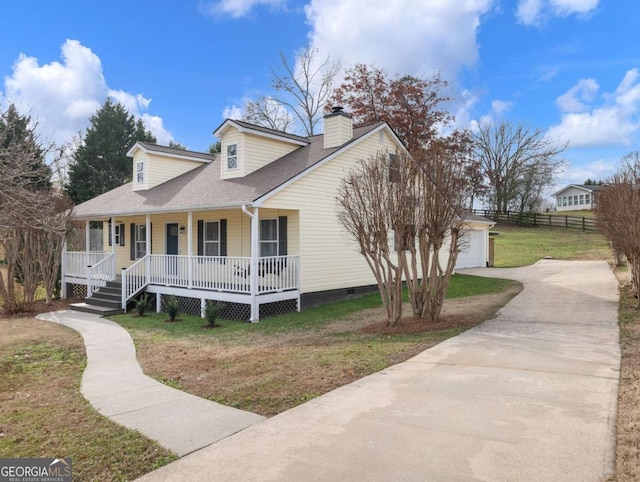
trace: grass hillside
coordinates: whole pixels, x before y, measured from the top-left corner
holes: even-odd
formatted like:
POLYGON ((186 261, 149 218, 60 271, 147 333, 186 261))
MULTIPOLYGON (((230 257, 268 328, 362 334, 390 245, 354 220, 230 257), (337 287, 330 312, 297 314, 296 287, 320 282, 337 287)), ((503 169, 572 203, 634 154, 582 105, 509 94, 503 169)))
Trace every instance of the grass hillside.
POLYGON ((495 267, 514 267, 530 265, 546 257, 554 259, 572 260, 611 259, 612 255, 607 240, 599 233, 586 232, 576 229, 519 227, 507 225, 496 225, 492 230, 495 235, 495 252, 494 263, 495 267))

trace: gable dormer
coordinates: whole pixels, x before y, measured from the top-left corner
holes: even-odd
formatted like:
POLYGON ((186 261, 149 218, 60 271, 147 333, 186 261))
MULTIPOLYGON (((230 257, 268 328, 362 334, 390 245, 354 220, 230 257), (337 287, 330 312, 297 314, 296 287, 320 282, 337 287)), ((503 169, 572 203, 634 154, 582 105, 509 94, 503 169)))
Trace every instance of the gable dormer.
POLYGON ((258 126, 241 121, 227 119, 213 134, 221 141, 220 170, 222 179, 228 179, 246 176, 270 163, 299 148, 308 145, 309 141, 302 137, 258 126))
POLYGON ((191 151, 161 146, 144 142, 138 142, 127 152, 127 156, 133 158, 132 166, 133 170, 132 178, 134 191, 150 189, 169 180, 187 172, 204 164, 212 162, 215 158, 213 155, 191 151))

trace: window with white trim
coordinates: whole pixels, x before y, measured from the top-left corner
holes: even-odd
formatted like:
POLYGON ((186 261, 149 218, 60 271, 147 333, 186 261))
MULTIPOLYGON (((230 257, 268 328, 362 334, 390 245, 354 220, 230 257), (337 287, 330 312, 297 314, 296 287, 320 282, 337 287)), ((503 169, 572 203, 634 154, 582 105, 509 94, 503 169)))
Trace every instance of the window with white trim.
POLYGON ((573 196, 568 196, 568 205, 571 206, 573 205, 573 196))
POLYGON ((590 204, 590 194, 585 194, 585 202, 586 204, 590 204))
POLYGON ((116 245, 120 245, 121 243, 121 235, 122 237, 121 228, 120 230, 121 226, 120 224, 115 224, 114 229, 114 233, 115 243, 116 245))
POLYGON ((135 259, 139 259, 143 257, 147 254, 146 239, 146 224, 136 224, 134 230, 135 259))
POLYGON ((387 158, 388 174, 388 181, 391 183, 398 183, 400 180, 400 160, 398 155, 393 153, 389 153, 387 158))
POLYGON ((144 161, 140 161, 136 163, 136 182, 139 183, 144 183, 144 161))
POLYGON ((237 144, 229 144, 231 145, 227 145, 227 169, 235 169, 238 167, 237 150, 237 144))
POLYGON ((278 256, 278 219, 262 219, 260 222, 260 257, 278 256))
POLYGON ((581 194, 579 198, 579 201, 580 205, 584 204, 584 195, 581 194))
POLYGON ((574 195, 573 197, 574 201, 574 205, 578 205, 578 195, 574 195))
POLYGON ((220 256, 220 223, 217 221, 213 222, 204 222, 203 245, 203 252, 204 256, 220 256))
POLYGON ((567 206, 567 197, 565 196, 563 196, 563 204, 561 205, 566 206, 567 206))

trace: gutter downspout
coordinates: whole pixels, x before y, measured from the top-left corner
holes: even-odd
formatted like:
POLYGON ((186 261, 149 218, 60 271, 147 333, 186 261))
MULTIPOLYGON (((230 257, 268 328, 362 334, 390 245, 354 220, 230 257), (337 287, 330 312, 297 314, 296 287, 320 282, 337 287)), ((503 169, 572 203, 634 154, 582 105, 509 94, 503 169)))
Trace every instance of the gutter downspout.
POLYGON ((242 212, 251 218, 251 232, 250 239, 251 243, 250 272, 250 285, 251 309, 250 322, 259 322, 259 308, 257 296, 258 294, 258 266, 259 236, 258 223, 259 215, 258 208, 254 207, 251 213, 243 203, 242 208, 242 212))

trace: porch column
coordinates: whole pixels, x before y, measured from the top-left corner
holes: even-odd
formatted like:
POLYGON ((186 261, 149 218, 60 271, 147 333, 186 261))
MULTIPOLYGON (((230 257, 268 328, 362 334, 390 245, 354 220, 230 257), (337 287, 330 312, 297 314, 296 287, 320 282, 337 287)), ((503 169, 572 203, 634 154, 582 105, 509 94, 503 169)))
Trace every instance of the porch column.
POLYGON ((151 227, 150 214, 146 214, 146 233, 145 244, 146 248, 145 255, 147 255, 146 262, 146 283, 149 283, 151 274, 150 259, 148 256, 151 252, 151 227))
POLYGON ((192 211, 188 211, 187 230, 187 238, 188 272, 188 287, 190 290, 193 286, 193 271, 192 248, 192 241, 193 237, 192 234, 193 220, 192 211))
MULTIPOLYGON (((111 249, 112 258, 111 262, 114 279, 116 279, 116 267, 115 252, 116 248, 115 233, 115 223, 116 225, 115 217, 111 217, 110 230, 109 234, 111 241, 112 251, 111 249)), ((120 233, 120 236, 124 236, 124 233, 120 233)))
POLYGON ((90 251, 90 221, 86 219, 85 224, 85 252, 89 253, 90 251))
POLYGON ((259 247, 259 208, 254 207, 251 219, 251 248, 250 271, 251 312, 251 322, 259 322, 258 288, 258 269, 259 247))
POLYGON ((63 245, 61 255, 61 263, 60 267, 61 279, 61 299, 67 299, 67 284, 65 279, 66 275, 66 259, 67 247, 66 234, 63 241, 63 245))

